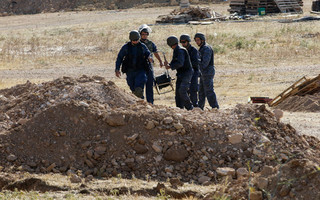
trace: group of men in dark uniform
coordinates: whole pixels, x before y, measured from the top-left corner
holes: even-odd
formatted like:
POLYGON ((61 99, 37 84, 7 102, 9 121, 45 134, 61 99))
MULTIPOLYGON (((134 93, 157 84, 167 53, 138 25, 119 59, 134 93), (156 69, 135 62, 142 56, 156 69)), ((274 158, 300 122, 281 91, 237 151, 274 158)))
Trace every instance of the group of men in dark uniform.
POLYGON ((144 86, 146 86, 146 98, 148 102, 153 104, 154 100, 153 87, 154 83, 153 60, 153 55, 157 58, 160 64, 160 67, 165 67, 166 69, 177 70, 176 90, 175 97, 176 106, 182 109, 192 110, 195 106, 204 109, 206 97, 211 108, 219 108, 213 84, 213 79, 215 74, 214 61, 214 53, 212 47, 206 43, 205 35, 201 33, 196 33, 194 37, 195 42, 199 47, 198 51, 191 43, 191 37, 187 34, 180 35, 180 42, 182 46, 179 45, 179 39, 175 36, 171 36, 167 38, 167 45, 173 49, 173 55, 170 64, 166 61, 163 62, 154 43, 147 39, 152 30, 146 25, 141 25, 138 31, 134 30, 129 33, 129 39, 131 40, 122 47, 117 57, 115 73, 117 77, 121 77, 121 72, 126 74, 127 83, 134 95, 140 98, 144 98, 144 86))

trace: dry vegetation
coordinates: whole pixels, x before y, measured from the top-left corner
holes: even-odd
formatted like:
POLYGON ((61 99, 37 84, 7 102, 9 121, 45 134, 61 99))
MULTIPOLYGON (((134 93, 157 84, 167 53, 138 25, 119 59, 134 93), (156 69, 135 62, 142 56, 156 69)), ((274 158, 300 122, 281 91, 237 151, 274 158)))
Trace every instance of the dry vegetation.
MULTIPOLYGON (((232 105, 237 102, 245 102, 250 95, 257 96, 261 95, 274 96, 298 78, 304 75, 317 75, 318 71, 320 46, 319 39, 320 28, 317 22, 293 23, 279 23, 273 19, 286 19, 287 15, 267 16, 256 22, 223 22, 205 26, 197 25, 152 25, 153 32, 151 38, 158 46, 160 50, 172 54, 166 43, 166 37, 170 35, 178 35, 185 33, 192 35, 199 31, 203 32, 208 36, 208 41, 215 48, 215 64, 217 69, 216 82, 216 89, 222 105, 232 105)), ((123 11, 127 17, 118 17, 119 13, 115 13, 112 20, 108 19, 97 21, 92 20, 89 13, 72 13, 50 14, 44 17, 38 15, 33 18, 35 26, 23 28, 23 23, 18 27, 13 25, 8 27, 2 27, 0 33, 0 70, 58 69, 65 68, 64 71, 75 70, 80 67, 98 66, 106 69, 103 75, 113 79, 114 62, 119 49, 127 40, 129 30, 136 29, 141 23, 153 24, 155 20, 155 13, 150 18, 144 8, 140 15, 133 10, 123 11), (49 17, 63 18, 59 23, 50 25, 49 17), (88 22, 68 22, 75 18, 88 18, 88 22), (127 16, 132 12, 132 17, 127 16)), ((52 79, 52 77, 41 76, 36 78, 28 77, 12 80, 2 77, 0 88, 11 86, 29 79, 35 82, 52 79)), ((211 5, 219 12, 226 14, 227 4, 211 5)), ((106 13, 101 12, 93 14, 94 18, 105 17, 106 13)), ((19 17, 12 16, 0 20, 19 20, 19 17)), ((158 13, 160 9, 150 8, 149 12, 158 13)), ((172 94, 162 99, 157 100, 172 100, 172 94)), ((163 8, 163 13, 168 13, 171 8, 163 8)), ((124 84, 124 79, 116 81, 124 84)))
MULTIPOLYGON (((39 83, 63 76, 77 76, 85 73, 103 76, 116 82, 119 86, 126 88, 124 76, 120 80, 114 77, 114 63, 119 49, 127 40, 129 31, 138 28, 142 23, 154 24, 157 15, 169 13, 173 8, 168 7, 164 8, 132 9, 117 12, 105 11, 70 13, 61 13, 41 14, 32 16, 14 16, 0 18, 0 89, 23 83, 28 80, 39 83), (11 75, 21 73, 16 76, 11 75)), ((319 22, 287 23, 279 23, 275 19, 283 19, 308 15, 311 8, 311 1, 304 1, 305 14, 292 16, 284 15, 267 16, 258 19, 254 22, 222 22, 204 26, 200 25, 156 25, 150 26, 153 30, 150 39, 155 42, 160 50, 166 52, 170 56, 172 52, 166 44, 166 38, 170 35, 179 35, 185 33, 193 35, 197 32, 203 32, 207 35, 208 41, 215 49, 215 62, 217 73, 215 79, 215 88, 222 108, 227 108, 239 103, 245 103, 249 96, 265 96, 274 97, 284 89, 303 76, 314 76, 320 73, 319 55, 320 51, 320 29, 319 22)), ((40 194, 36 192, 27 193, 16 191, 0 193, 0 199, 57 199, 61 198, 72 199, 89 199, 88 196, 76 194, 70 192, 59 194, 40 194)), ((146 185, 150 184, 142 181, 122 183, 123 179, 112 179, 104 187, 116 188, 117 182, 128 187, 133 187, 138 184, 146 185)), ((156 96, 156 104, 174 105, 173 92, 165 95, 156 96)), ((99 194, 90 195, 91 199, 118 199, 116 190, 108 197, 99 194)), ((227 14, 228 5, 224 4, 210 5, 219 13, 227 14)), ((148 198, 127 195, 122 199, 150 199, 148 198)), ((154 199, 165 199, 169 197, 165 194, 160 194, 154 199)), ((160 74, 163 70, 156 65, 156 74, 160 74)), ((206 188, 202 187, 198 190, 211 190, 212 185, 206 188)), ((44 180, 54 179, 51 174, 51 176, 44 180)), ((186 185, 194 189, 195 185, 186 185)), ((313 116, 315 120, 319 114, 313 116)), ((63 178, 59 177, 59 182, 63 178)), ((301 123, 310 121, 306 120, 301 123)))

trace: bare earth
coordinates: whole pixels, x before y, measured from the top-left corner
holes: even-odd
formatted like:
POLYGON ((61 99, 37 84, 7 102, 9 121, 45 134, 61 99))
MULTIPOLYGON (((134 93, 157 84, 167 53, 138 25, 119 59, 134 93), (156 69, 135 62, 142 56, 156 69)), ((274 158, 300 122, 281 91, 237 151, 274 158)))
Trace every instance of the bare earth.
MULTIPOLYGON (((75 12, 59 13, 51 13, 23 16, 0 17, 0 34, 7 34, 19 30, 37 29, 42 30, 57 27, 65 27, 79 25, 104 23, 110 21, 121 21, 131 19, 142 20, 145 18, 154 19, 161 14, 168 13, 173 9, 172 7, 164 8, 132 9, 116 11, 75 12)), ((245 74, 255 74, 266 77, 271 75, 276 76, 275 81, 260 82, 255 86, 255 91, 246 91, 245 87, 240 89, 241 93, 250 95, 257 93, 256 91, 264 91, 265 87, 272 87, 284 89, 289 86, 303 75, 308 75, 301 73, 301 68, 305 72, 311 72, 316 75, 320 70, 320 65, 300 66, 295 66, 277 67, 267 66, 253 69, 245 67, 241 69, 228 68, 220 68, 217 64, 217 72, 215 80, 217 81, 216 90, 219 91, 230 90, 230 85, 223 83, 224 77, 235 77, 245 74), (291 77, 281 77, 281 75, 290 71, 291 77)), ((74 64, 70 64, 70 66, 51 66, 42 68, 10 69, 4 69, 0 71, 0 79, 2 83, 10 83, 9 85, 13 85, 12 83, 23 83, 29 80, 36 82, 40 82, 50 80, 64 76, 78 76, 85 74, 90 76, 95 75, 102 75, 106 78, 118 82, 114 77, 113 61, 106 65, 101 64, 86 66, 82 66, 74 64)), ((298 130, 299 133, 320 137, 320 113, 288 113, 286 111, 282 120, 289 123, 298 130)), ((238 103, 246 103, 244 97, 234 96, 226 96, 217 94, 222 108, 228 108, 233 107, 238 103)), ((161 98, 156 96, 156 104, 168 104, 168 102, 162 102, 161 98)), ((281 92, 281 90, 275 91, 271 94, 264 94, 271 97, 281 92)), ((218 11, 227 6, 224 5, 216 5, 218 11)), ((173 98, 168 105, 174 105, 173 98)), ((119 80, 123 83, 124 79, 119 80)))
MULTIPOLYGON (((93 62, 82 64, 75 62, 57 62, 43 66, 29 65, 28 60, 19 67, 0 66, 0 101, 0 144, 0 199, 16 198, 41 199, 51 198, 58 199, 169 199, 226 199, 232 195, 234 199, 248 199, 250 193, 264 194, 265 198, 281 199, 285 197, 293 199, 320 199, 320 194, 318 188, 320 184, 319 155, 320 141, 310 136, 320 138, 320 113, 298 112, 285 112, 280 121, 288 124, 279 123, 272 113, 273 108, 261 106, 245 105, 249 96, 265 96, 274 97, 303 76, 313 76, 320 73, 320 64, 317 60, 308 62, 307 55, 298 64, 285 60, 280 63, 270 61, 262 65, 254 63, 258 58, 253 57, 251 63, 228 61, 228 55, 215 55, 227 58, 223 61, 216 59, 216 68, 215 87, 221 107, 221 111, 211 110, 202 111, 197 108, 192 112, 166 106, 174 106, 174 93, 155 96, 155 105, 150 105, 123 91, 129 91, 125 82, 125 75, 118 79, 114 75, 114 59, 101 61, 92 57, 93 62), (217 167, 229 167, 244 170, 243 178, 237 171, 237 178, 231 176, 217 175, 217 167), (35 197, 36 193, 25 193, 20 191, 42 191, 40 196, 35 197), (238 143, 237 138, 243 134, 244 143, 238 143), (4 89, 21 83, 25 83, 12 89, 4 89), (177 181, 175 177, 180 178, 184 185, 177 181), (227 181, 231 177, 231 184, 227 185, 227 181), (265 180, 270 182, 265 186, 265 180), (27 79, 33 83, 26 83, 27 79), (109 80, 115 82, 117 87, 109 80)), ((0 40, 14 33, 50 32, 54 29, 97 27, 110 23, 126 24, 126 30, 118 30, 121 35, 134 28, 139 22, 153 23, 158 15, 169 13, 174 7, 134 9, 114 11, 75 12, 48 13, 24 16, 0 17, 0 40), (139 21, 133 25, 129 23, 131 19, 139 21)), ((172 25, 153 25, 154 35, 159 34, 161 29, 171 31, 172 25)), ((213 28, 233 26, 240 27, 237 23, 222 22, 207 27, 213 28)), ((214 5, 216 11, 225 14, 228 6, 224 4, 214 5)), ((192 27, 181 25, 175 35, 182 29, 204 30, 204 26, 196 26, 192 27)), ((294 26, 280 27, 282 31, 300 30, 294 26)), ((266 22, 266 27, 281 26, 276 22, 266 22)), ((163 69, 155 68, 155 74, 161 73, 163 69)), ((310 6, 310 2, 306 0, 304 10, 310 6)), ((168 48, 158 39, 159 46, 168 48)), ((307 27, 315 25, 315 31, 317 23, 311 22, 307 27)), ((294 33, 294 37, 300 37, 299 33, 294 33)), ((121 48, 115 45, 111 50, 121 48)), ((169 32, 160 37, 165 38, 169 32)), ((4 62, 0 56, 0 64, 4 62)), ((116 34, 112 29, 109 33, 116 34)))

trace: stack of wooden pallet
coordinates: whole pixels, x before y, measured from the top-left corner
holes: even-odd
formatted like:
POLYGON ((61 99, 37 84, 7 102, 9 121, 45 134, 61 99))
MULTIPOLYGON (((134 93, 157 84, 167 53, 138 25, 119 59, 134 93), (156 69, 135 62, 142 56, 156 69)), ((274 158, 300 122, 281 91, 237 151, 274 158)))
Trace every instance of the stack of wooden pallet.
POLYGON ((312 4, 312 11, 319 12, 320 12, 320 0, 316 0, 318 1, 313 1, 312 4))
POLYGON ((269 14, 272 13, 279 13, 280 11, 276 4, 274 0, 260 0, 259 7, 261 8, 265 8, 265 12, 269 14))
POLYGON ((310 95, 320 92, 320 73, 317 77, 310 79, 306 79, 308 78, 304 77, 300 79, 273 99, 273 100, 269 102, 269 106, 275 106, 279 104, 289 97, 294 95, 303 96, 308 94, 310 95))
POLYGON ((282 13, 302 13, 303 11, 299 3, 297 2, 299 1, 293 0, 274 0, 277 6, 282 13))
POLYGON ((230 9, 227 10, 231 13, 235 13, 236 11, 239 15, 250 14, 254 15, 258 14, 258 9, 261 8, 265 8, 265 12, 266 14, 275 13, 289 13, 287 12, 294 13, 301 13, 303 4, 302 0, 231 0, 230 3, 230 9))
POLYGON ((239 13, 237 14, 242 15, 246 14, 246 0, 231 0, 230 3, 230 9, 227 10, 231 13, 239 13))

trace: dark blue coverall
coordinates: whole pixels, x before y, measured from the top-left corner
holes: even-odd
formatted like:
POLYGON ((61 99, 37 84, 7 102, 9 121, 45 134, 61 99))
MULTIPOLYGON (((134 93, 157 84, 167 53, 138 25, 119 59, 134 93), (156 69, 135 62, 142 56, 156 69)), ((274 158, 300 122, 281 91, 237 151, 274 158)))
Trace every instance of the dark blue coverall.
POLYGON ((190 58, 192 66, 194 71, 191 81, 189 92, 190 98, 192 103, 194 107, 198 107, 198 100, 199 82, 199 77, 200 73, 199 69, 200 57, 199 51, 193 46, 190 43, 189 46, 187 48, 190 58))
POLYGON ((207 98, 209 105, 213 108, 219 108, 219 107, 214 89, 214 84, 213 79, 215 74, 214 61, 214 54, 213 50, 211 46, 205 43, 199 49, 201 61, 200 64, 200 70, 201 74, 200 78, 199 99, 199 107, 204 110, 205 102, 205 98, 207 98))
POLYGON ((172 60, 170 63, 170 68, 173 70, 177 70, 176 92, 175 96, 176 106, 182 109, 185 108, 188 110, 192 110, 193 106, 189 96, 188 92, 190 85, 191 80, 193 73, 193 69, 191 63, 190 58, 186 49, 177 45, 173 52, 173 55, 172 60))
POLYGON ((140 42, 136 45, 132 45, 131 42, 129 42, 123 46, 122 47, 118 54, 116 62, 116 71, 120 71, 120 67, 122 64, 122 72, 126 74, 127 78, 126 76, 127 83, 130 88, 131 91, 133 92, 138 88, 144 89, 144 86, 147 80, 147 71, 148 73, 150 67, 149 66, 148 57, 150 56, 150 52, 146 46, 146 45, 140 42))

